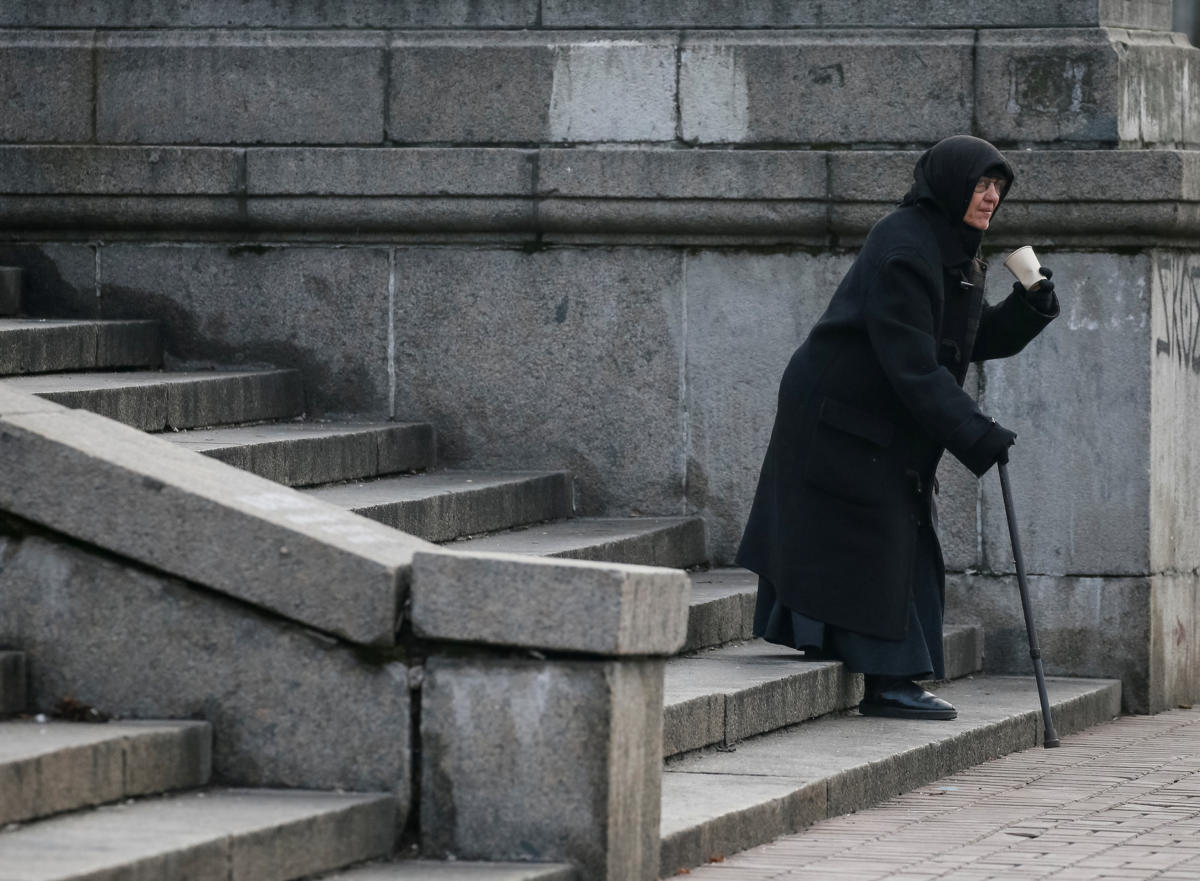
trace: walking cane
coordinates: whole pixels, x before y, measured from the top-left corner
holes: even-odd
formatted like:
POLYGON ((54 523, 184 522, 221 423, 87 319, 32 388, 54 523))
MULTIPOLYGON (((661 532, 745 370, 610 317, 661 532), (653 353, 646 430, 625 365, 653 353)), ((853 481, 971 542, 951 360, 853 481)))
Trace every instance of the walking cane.
POLYGON ((1012 501, 1006 461, 1002 460, 997 463, 1017 574, 1018 583, 1030 648, 1030 656, 1033 662, 1044 725, 1044 748, 1060 747, 1060 741, 1054 728, 1044 675, 1040 649, 1034 625, 1025 574, 1024 562, 1019 540, 1012 501))

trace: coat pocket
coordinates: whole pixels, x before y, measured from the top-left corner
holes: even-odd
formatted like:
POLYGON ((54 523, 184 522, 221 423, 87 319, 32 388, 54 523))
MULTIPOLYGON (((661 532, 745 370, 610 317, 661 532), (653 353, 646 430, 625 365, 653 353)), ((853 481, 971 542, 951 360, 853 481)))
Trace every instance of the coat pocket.
POLYGON ((895 433, 895 425, 885 418, 849 405, 832 398, 826 398, 821 402, 803 471, 805 481, 818 489, 846 500, 869 504, 877 502, 884 498, 889 483, 886 450, 891 444, 895 433))

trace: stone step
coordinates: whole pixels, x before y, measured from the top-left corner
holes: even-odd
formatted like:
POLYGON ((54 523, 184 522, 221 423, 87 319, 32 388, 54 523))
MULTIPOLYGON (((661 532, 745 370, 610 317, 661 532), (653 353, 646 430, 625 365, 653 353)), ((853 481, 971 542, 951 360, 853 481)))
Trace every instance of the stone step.
POLYGON ((704 523, 699 517, 637 517, 633 518, 579 518, 482 536, 453 543, 451 549, 484 553, 512 553, 597 561, 684 568, 702 564, 706 558, 704 523))
POLYGON ((162 354, 159 323, 155 321, 113 321, 18 319, 0 319, 0 375, 36 374, 57 372, 130 368, 156 368, 160 366, 162 354))
POLYGON ((156 431, 293 418, 303 411, 303 395, 299 373, 291 370, 244 370, 183 372, 137 371, 118 373, 53 374, 24 376, 0 379, 0 386, 36 395, 68 407, 85 409, 145 431, 156 431))
POLYGON ((429 541, 448 541, 464 536, 507 529, 520 525, 567 517, 572 514, 572 482, 568 472, 439 471, 430 474, 393 477, 303 490, 307 494, 429 541))
MULTIPOLYGON (((985 760, 1039 744, 1043 730, 1035 684, 1032 678, 979 676, 940 686, 938 694, 955 704, 960 714, 956 720, 939 722, 870 718, 855 713, 831 716, 746 741, 729 751, 707 750, 669 761, 663 776, 661 874, 665 877, 691 866, 772 840, 825 818, 853 812, 985 760)), ((1057 732, 1063 736, 1109 719, 1120 713, 1119 681, 1050 678, 1048 686, 1057 732)))
POLYGON ((683 652, 691 652, 753 637, 753 620, 758 576, 742 568, 719 568, 691 573, 691 596, 688 625, 688 633, 683 652))
MULTIPOLYGON (((55 721, 13 720, 0 724, 0 826, 138 796, 201 786, 208 782, 211 768, 211 728, 207 722, 112 722, 101 724, 55 721)), ((4 859, 0 857, 0 877, 4 877, 4 859)))
POLYGON ((19 267, 0 266, 0 316, 15 316, 21 311, 22 301, 22 284, 23 270, 19 267))
MULTIPOLYGON (((667 661, 664 682, 664 757, 716 744, 729 745, 756 735, 857 706, 862 697, 862 680, 837 661, 806 661, 802 653, 757 639, 667 661)), ((947 679, 956 679, 978 672, 982 667, 982 631, 978 626, 946 626, 943 639, 947 679)))
POLYGON ((284 422, 264 425, 201 429, 170 433, 163 437, 178 445, 288 486, 305 486, 361 479, 380 475, 427 470, 435 465, 435 434, 432 425, 424 423, 284 422))
POLYGON ((41 821, 0 832, 0 881, 63 881, 79 879, 220 878, 229 881, 285 881, 345 867, 353 863, 386 855, 393 845, 395 809, 393 797, 373 794, 346 794, 261 790, 213 790, 123 803, 41 821))
POLYGON ((26 663, 24 653, 16 651, 0 651, 0 718, 22 712, 27 708, 26 675, 26 663))
POLYGON ((566 864, 499 863, 456 861, 405 860, 366 865, 325 877, 321 881, 577 881, 579 876, 575 867, 566 864))

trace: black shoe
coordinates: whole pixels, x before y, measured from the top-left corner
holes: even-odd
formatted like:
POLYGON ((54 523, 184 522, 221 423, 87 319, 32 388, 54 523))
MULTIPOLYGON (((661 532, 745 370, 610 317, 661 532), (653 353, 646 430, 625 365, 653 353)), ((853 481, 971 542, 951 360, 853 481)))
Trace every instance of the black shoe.
POLYGON ((957 718, 957 711, 953 705, 925 690, 910 680, 868 675, 865 679, 865 696, 859 707, 860 714, 867 716, 913 719, 949 720, 957 718))

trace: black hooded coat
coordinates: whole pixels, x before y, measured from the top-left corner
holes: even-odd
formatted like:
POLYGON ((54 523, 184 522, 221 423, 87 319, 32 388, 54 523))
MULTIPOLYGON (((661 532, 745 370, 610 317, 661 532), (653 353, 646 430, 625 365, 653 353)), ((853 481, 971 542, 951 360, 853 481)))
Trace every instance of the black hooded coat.
POLYGON ((903 639, 907 625, 919 524, 931 518, 933 477, 942 452, 947 449, 979 476, 995 462, 997 426, 962 388, 969 362, 1009 356, 1018 352, 1058 314, 1057 299, 1040 311, 1021 290, 992 307, 983 301, 985 265, 977 254, 983 233, 962 222, 978 179, 986 174, 1013 181, 1012 169, 999 151, 981 139, 959 136, 941 141, 919 158, 912 188, 898 207, 875 225, 823 315, 789 361, 780 385, 776 418, 737 562, 771 582, 785 607, 835 627, 886 639, 903 639))

